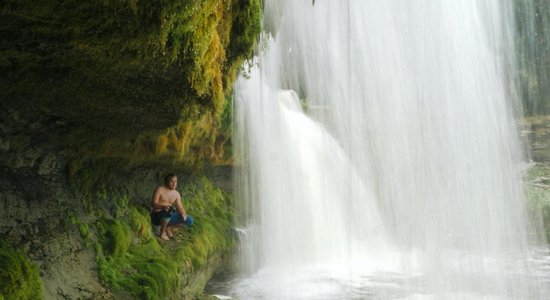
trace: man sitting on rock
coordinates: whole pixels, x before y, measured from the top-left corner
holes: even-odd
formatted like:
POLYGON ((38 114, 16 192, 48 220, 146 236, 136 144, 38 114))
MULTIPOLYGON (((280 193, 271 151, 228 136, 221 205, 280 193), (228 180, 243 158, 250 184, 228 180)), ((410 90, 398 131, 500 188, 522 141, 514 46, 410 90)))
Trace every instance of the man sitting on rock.
POLYGON ((164 185, 156 187, 151 203, 152 211, 151 216, 152 225, 161 226, 159 236, 164 240, 168 240, 173 236, 172 227, 179 226, 183 224, 190 226, 193 224, 193 218, 187 215, 181 201, 181 197, 179 193, 176 189, 177 185, 177 176, 172 173, 168 173, 165 178, 164 185), (176 208, 174 209, 173 204, 175 203, 176 208))

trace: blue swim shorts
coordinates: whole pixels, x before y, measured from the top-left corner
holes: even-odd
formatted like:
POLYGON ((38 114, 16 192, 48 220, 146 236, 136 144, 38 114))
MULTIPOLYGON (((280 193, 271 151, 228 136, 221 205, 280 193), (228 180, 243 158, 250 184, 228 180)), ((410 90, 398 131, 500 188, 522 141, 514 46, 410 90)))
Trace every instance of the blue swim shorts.
POLYGON ((185 221, 183 218, 180 213, 174 213, 170 216, 168 226, 174 226, 180 224, 184 224, 188 226, 190 226, 193 224, 193 220, 192 216, 188 215, 187 215, 185 221))

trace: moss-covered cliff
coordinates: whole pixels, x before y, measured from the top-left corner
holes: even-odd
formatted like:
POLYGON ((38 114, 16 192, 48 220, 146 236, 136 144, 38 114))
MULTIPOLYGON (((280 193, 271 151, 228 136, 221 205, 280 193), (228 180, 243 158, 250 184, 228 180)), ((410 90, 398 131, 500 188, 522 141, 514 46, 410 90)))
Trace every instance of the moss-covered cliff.
POLYGON ((0 102, 4 110, 15 110, 33 118, 41 116, 56 120, 56 124, 63 130, 51 132, 68 146, 95 148, 106 140, 114 140, 119 146, 127 142, 129 150, 138 141, 153 143, 149 150, 157 150, 154 145, 157 135, 170 127, 189 135, 184 128, 205 117, 218 118, 224 108, 224 96, 228 94, 239 67, 252 52, 252 47, 260 28, 260 1, 185 0, 156 2, 129 0, 99 1, 9 1, 2 2, 0 24, 2 38, 0 46, 0 102))
MULTIPOLYGON (((232 164, 229 127, 231 85, 240 67, 251 55, 260 28, 261 0, 186 0, 164 1, 116 0, 99 1, 7 0, 0 4, 0 202, 0 233, 2 237, 2 256, 11 259, 3 264, 25 266, 27 274, 13 282, 40 277, 35 286, 43 280, 44 293, 37 292, 48 299, 71 298, 195 298, 232 242, 230 197, 211 185, 204 175, 213 170, 228 182, 231 170, 219 170, 219 166, 232 164), (151 193, 167 171, 176 172, 180 177, 182 195, 189 212, 197 216, 197 226, 180 232, 179 242, 164 243, 151 236, 146 210, 151 193), (167 269, 171 272, 169 278, 158 277, 157 271, 167 269), (164 263, 169 257, 174 259, 169 266, 164 263)), ((1 295, 7 299, 41 297, 28 294, 29 289, 13 284, 1 295)), ((1 270, 1 276, 13 276, 6 270, 1 270)))

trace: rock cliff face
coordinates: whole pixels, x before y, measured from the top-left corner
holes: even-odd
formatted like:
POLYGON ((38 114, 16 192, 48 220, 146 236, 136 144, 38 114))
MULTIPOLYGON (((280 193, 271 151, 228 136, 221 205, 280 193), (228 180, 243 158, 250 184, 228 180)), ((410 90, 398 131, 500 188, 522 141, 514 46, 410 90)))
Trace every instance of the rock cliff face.
MULTIPOLYGON (((147 298, 196 297, 213 269, 209 262, 219 261, 223 253, 231 248, 231 197, 210 185, 204 174, 216 174, 219 184, 226 186, 230 172, 231 156, 228 132, 231 106, 227 99, 238 69, 251 54, 260 28, 261 1, 229 0, 124 1, 52 1, 8 0, 0 3, 0 75, 0 236, 13 250, 0 249, 0 276, 17 285, 27 279, 3 267, 33 262, 43 282, 45 299, 134 297, 147 298), (197 227, 181 231, 180 243, 164 244, 144 232, 150 232, 146 208, 153 190, 168 170, 180 176, 180 190, 190 211, 201 219, 197 227), (155 270, 145 270, 138 265, 148 256, 138 253, 136 249, 158 253, 151 256, 173 255, 179 257, 174 261, 188 266, 175 268, 178 279, 166 279, 169 287, 163 288, 154 280, 155 270), (132 282, 121 282, 119 272, 147 274, 140 284, 149 288, 138 292, 131 290, 132 282), (108 252, 124 237, 130 238, 120 254, 108 252), (122 238, 108 239, 121 233, 122 238), (13 251, 23 254, 14 257, 13 251)), ((0 292, 7 299, 21 296, 5 286, 0 292)))

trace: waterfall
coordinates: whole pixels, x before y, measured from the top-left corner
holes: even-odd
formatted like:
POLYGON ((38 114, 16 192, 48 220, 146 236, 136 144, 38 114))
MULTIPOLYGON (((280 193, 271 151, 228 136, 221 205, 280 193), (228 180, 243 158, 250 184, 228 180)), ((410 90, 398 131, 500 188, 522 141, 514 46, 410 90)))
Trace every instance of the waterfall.
POLYGON ((245 233, 240 254, 243 278, 235 287, 240 298, 351 299, 448 298, 543 299, 545 283, 529 257, 536 239, 531 238, 522 186, 522 153, 515 120, 518 111, 517 94, 513 84, 514 68, 513 19, 511 2, 498 0, 431 1, 425 0, 403 1, 328 1, 266 0, 264 4, 264 32, 256 59, 236 85, 235 106, 237 164, 237 186, 241 227, 245 233))

